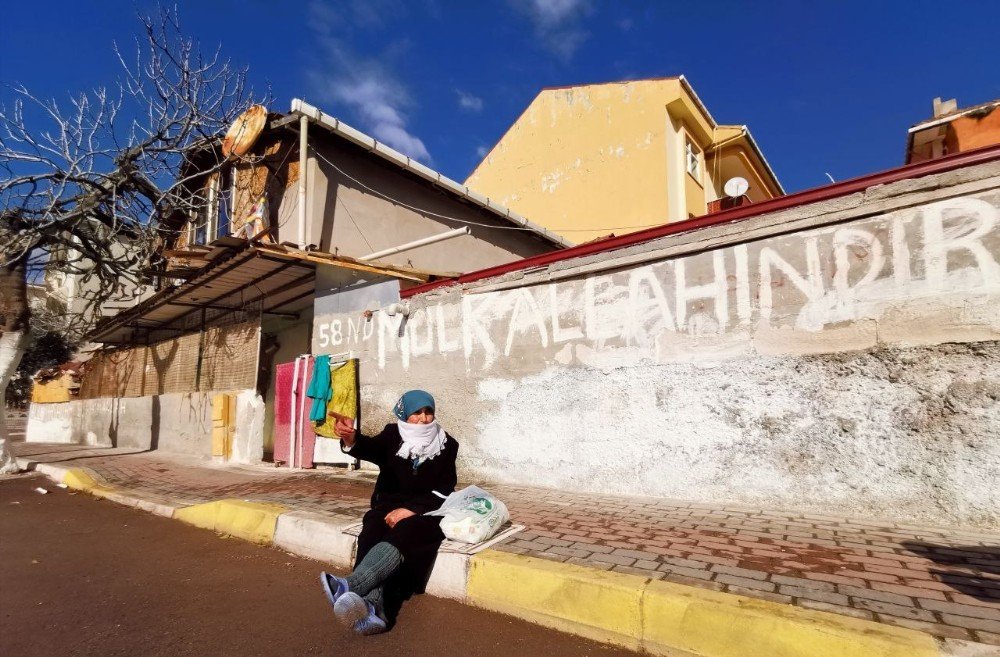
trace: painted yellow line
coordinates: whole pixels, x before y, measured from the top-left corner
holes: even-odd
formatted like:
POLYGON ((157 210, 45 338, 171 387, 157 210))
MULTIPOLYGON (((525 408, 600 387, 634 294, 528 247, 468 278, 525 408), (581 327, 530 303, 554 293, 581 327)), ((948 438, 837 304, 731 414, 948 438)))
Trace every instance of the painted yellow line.
POLYGON ((278 504, 251 502, 235 499, 225 499, 176 509, 173 513, 173 517, 193 525, 259 543, 272 543, 278 516, 286 511, 286 507, 278 504))
POLYGON ((600 641, 668 656, 729 657, 938 657, 937 642, 928 634, 844 616, 671 583, 487 550, 471 559, 467 598, 473 604, 600 641))

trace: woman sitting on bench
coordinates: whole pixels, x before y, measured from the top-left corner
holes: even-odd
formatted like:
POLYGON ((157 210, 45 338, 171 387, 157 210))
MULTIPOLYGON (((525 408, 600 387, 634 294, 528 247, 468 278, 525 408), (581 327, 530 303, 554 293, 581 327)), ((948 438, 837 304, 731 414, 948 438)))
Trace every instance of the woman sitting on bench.
MULTIPOLYGON (((458 443, 440 427, 435 418, 435 401, 428 392, 412 390, 403 395, 392 410, 399 422, 387 425, 377 436, 369 437, 356 432, 351 421, 338 421, 335 426, 343 452, 378 465, 380 469, 371 500, 371 509, 364 515, 353 573, 343 578, 321 572, 322 585, 338 619, 359 634, 370 635, 386 631, 393 613, 387 613, 385 590, 392 587, 391 577, 399 573, 403 564, 425 570, 427 575, 444 536, 440 528, 441 517, 421 515, 440 507, 445 496, 453 492, 457 483, 456 464, 458 443)), ((410 576, 420 577, 421 573, 411 571, 410 576)))

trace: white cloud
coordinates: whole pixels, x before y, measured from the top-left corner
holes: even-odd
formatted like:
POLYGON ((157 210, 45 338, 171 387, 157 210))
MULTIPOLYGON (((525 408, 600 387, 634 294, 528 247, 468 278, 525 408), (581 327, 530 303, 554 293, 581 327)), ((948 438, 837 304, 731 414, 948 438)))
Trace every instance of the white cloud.
POLYGON ((533 25, 536 38, 548 49, 566 63, 570 60, 589 35, 580 25, 585 15, 589 12, 591 7, 590 0, 510 0, 513 7, 529 19, 533 25))
POLYGON ((313 91, 321 101, 348 108, 360 123, 361 128, 371 133, 373 137, 408 156, 427 162, 431 162, 431 156, 423 141, 408 130, 405 109, 413 105, 405 86, 378 59, 363 56, 352 49, 346 39, 339 36, 339 30, 347 28, 352 17, 338 12, 334 7, 315 1, 310 4, 310 22, 318 47, 319 57, 311 63, 308 75, 313 91))
POLYGON ((478 112, 482 111, 484 107, 484 103, 482 99, 470 93, 460 90, 456 90, 458 97, 458 101, 460 108, 473 112, 478 112))

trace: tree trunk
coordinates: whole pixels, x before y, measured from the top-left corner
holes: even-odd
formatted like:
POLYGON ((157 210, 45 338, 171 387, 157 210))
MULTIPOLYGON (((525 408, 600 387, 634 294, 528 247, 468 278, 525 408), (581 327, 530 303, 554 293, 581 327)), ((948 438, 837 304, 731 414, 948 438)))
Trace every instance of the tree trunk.
POLYGON ((5 395, 8 384, 15 373, 29 341, 28 322, 30 309, 27 296, 26 275, 26 259, 22 258, 6 266, 0 268, 0 474, 17 472, 19 468, 8 440, 6 399, 5 395))

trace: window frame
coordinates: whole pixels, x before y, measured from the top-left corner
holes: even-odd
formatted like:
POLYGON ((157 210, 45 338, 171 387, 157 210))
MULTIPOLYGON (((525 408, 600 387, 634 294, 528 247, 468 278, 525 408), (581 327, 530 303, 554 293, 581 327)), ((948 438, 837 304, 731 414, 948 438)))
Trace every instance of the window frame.
POLYGON ((685 134, 685 146, 684 150, 685 166, 686 173, 702 185, 703 160, 702 159, 703 151, 694 142, 688 134, 685 134))
POLYGON ((193 194, 194 204, 196 208, 188 223, 188 245, 206 246, 220 237, 221 220, 224 212, 226 234, 231 230, 232 212, 231 204, 235 194, 235 175, 231 168, 226 167, 209 174, 206 184, 193 194))

